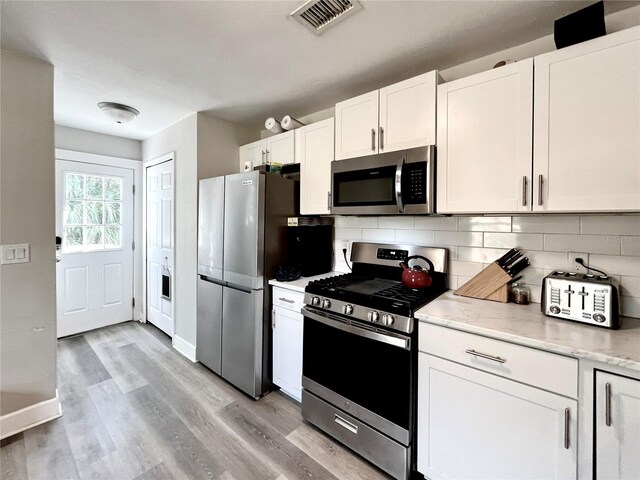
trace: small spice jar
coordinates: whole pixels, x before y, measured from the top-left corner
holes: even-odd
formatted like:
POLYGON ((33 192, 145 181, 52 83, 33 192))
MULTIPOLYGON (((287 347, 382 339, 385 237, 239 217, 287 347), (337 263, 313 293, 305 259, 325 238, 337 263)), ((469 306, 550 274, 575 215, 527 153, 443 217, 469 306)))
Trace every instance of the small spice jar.
POLYGON ((513 303, 527 305, 525 304, 529 304, 530 298, 530 289, 523 283, 513 283, 511 290, 511 299, 513 303))

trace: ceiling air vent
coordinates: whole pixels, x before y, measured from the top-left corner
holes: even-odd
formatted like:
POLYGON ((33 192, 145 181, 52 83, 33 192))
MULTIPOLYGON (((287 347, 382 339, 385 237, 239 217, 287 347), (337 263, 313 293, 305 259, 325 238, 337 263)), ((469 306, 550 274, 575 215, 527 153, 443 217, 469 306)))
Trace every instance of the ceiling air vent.
POLYGON ((358 0, 310 0, 294 11, 290 15, 317 35, 321 34, 330 27, 338 23, 362 8, 358 0))

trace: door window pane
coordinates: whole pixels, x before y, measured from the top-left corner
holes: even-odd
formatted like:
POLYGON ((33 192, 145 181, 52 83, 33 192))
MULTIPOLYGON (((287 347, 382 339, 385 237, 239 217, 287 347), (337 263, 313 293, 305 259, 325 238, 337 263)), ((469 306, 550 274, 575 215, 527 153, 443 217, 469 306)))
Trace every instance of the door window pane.
POLYGON ((64 185, 65 189, 65 200, 63 220, 63 246, 68 251, 73 252, 92 251, 122 247, 122 196, 123 182, 122 178, 74 173, 66 173, 64 185))

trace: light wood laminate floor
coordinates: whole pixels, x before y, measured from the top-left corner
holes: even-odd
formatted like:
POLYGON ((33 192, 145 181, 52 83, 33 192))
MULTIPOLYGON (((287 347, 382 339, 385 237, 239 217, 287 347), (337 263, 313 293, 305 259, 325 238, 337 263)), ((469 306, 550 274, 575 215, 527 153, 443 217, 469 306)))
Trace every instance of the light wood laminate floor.
POLYGON ((2 441, 0 464, 1 480, 26 479, 140 479, 292 480, 297 479, 383 479, 388 477, 302 420, 299 405, 278 392, 271 393, 257 402, 244 395, 201 365, 189 362, 171 347, 170 339, 153 326, 129 322, 58 341, 58 387, 63 409, 63 417, 2 441))

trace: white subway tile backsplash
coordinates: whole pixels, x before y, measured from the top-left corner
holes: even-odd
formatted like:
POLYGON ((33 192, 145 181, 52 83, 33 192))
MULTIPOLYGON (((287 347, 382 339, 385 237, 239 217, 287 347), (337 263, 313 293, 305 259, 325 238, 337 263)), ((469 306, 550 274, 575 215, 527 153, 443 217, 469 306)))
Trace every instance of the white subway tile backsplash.
POLYGON ((540 268, 536 268, 529 266, 519 274, 523 277, 520 281, 526 283, 530 288, 536 287, 541 288, 543 279, 546 275, 544 269, 540 268))
POLYGON ((334 230, 334 238, 337 239, 354 240, 358 240, 362 239, 362 230, 357 228, 349 228, 335 227, 334 230))
POLYGON ((473 231, 496 232, 511 232, 511 217, 458 217, 458 231, 473 231))
POLYGON ((625 257, 620 256, 600 255, 595 254, 590 255, 589 262, 590 266, 603 270, 608 274, 613 275, 631 276, 640 277, 640 257, 633 257, 629 256, 625 257))
POLYGON ((629 297, 623 296, 620 297, 621 303, 621 314, 625 316, 640 318, 640 297, 629 297))
POLYGON ((456 231, 458 228, 458 217, 415 217, 415 228, 421 230, 432 230, 441 231, 439 230, 456 231))
POLYGON ((621 254, 623 255, 640 256, 640 236, 621 236, 621 254))
POLYGON ((484 267, 482 263, 468 262, 464 262, 455 260, 449 262, 449 272, 451 275, 472 277, 482 271, 484 267))
POLYGON ((396 239, 397 243, 401 244, 405 243, 408 244, 426 246, 434 245, 435 241, 435 232, 431 231, 411 230, 396 230, 396 239))
POLYGON ((626 296, 640 297, 640 277, 626 276, 621 276, 619 281, 620 287, 620 294, 626 296))
POLYGON ((395 229, 362 229, 362 239, 367 241, 376 242, 383 242, 390 243, 395 241, 395 229))
POLYGON ((462 247, 458 247, 458 260, 485 263, 491 263, 499 258, 509 251, 509 249, 470 247, 462 247))
POLYGON ((581 228, 579 233, 586 234, 621 235, 640 235, 640 215, 623 215, 619 216, 609 215, 604 216, 584 216, 580 217, 581 228))
POLYGON ((336 216, 334 219, 334 223, 335 227, 358 228, 377 228, 378 224, 378 217, 368 217, 346 216, 336 216))
POLYGON ((566 253, 552 252, 532 251, 526 250, 528 251, 522 251, 523 255, 529 258, 530 263, 533 267, 538 268, 548 269, 552 271, 558 269, 562 270, 566 269, 567 261, 567 257, 566 253))
POLYGON ((521 216, 512 218, 512 232, 517 233, 569 233, 578 234, 580 230, 580 220, 578 216, 521 216))
POLYGON ((460 232, 436 231, 435 242, 438 245, 475 246, 480 247, 483 243, 483 232, 460 232))
POLYGON ((620 255, 620 244, 621 240, 619 236, 585 235, 572 235, 550 234, 544 234, 544 251, 563 251, 567 252, 572 251, 585 251, 589 253, 601 254, 620 255))
POLYGON ((484 247, 503 248, 514 248, 537 250, 543 250, 543 234, 513 233, 502 233, 488 232, 484 234, 484 247))
POLYGON ((408 229, 414 229, 415 225, 414 217, 410 216, 389 216, 387 217, 380 217, 378 220, 378 228, 408 229))

